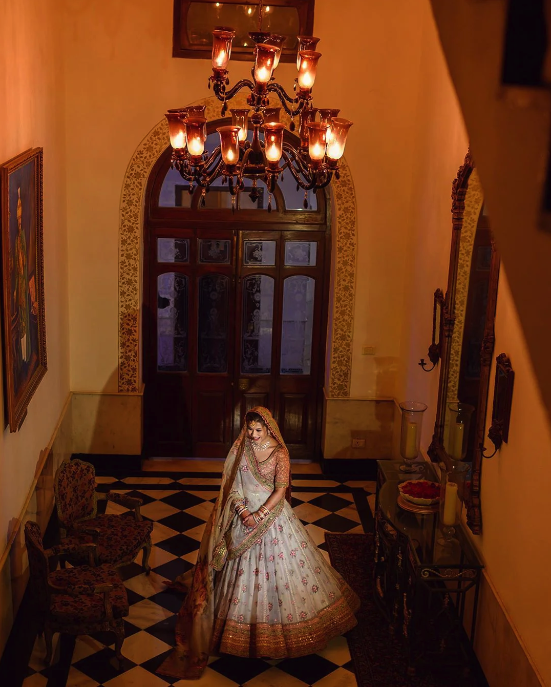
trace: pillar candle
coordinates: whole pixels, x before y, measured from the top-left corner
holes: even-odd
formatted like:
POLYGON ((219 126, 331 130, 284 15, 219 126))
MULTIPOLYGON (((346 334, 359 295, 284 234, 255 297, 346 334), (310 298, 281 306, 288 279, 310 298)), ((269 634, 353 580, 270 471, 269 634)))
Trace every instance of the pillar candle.
POLYGON ((417 445, 417 424, 414 422, 407 422, 404 428, 402 428, 401 443, 401 454, 403 458, 412 460, 416 458, 418 454, 417 445))
POLYGON ((446 526, 452 526, 456 524, 456 511, 458 495, 458 487, 456 483, 452 482, 447 482, 445 487, 444 504, 442 518, 442 524, 446 526))
POLYGON ((461 460, 463 457, 463 445, 465 424, 458 422, 452 426, 451 449, 450 453, 451 457, 457 460, 461 460))

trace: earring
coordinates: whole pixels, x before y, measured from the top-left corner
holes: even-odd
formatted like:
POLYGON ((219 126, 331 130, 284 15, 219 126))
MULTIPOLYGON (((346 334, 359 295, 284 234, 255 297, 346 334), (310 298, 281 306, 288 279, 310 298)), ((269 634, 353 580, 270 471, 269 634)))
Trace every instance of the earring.
POLYGON ((270 436, 271 436, 271 432, 268 428, 267 430, 267 435, 270 436))

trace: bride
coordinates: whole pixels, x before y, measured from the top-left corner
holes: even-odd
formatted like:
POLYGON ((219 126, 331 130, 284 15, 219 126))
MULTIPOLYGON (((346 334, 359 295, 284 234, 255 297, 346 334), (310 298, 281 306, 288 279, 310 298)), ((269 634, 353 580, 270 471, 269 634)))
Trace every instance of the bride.
POLYGON ((159 669, 159 673, 186 679, 198 679, 206 666, 209 656, 220 652, 243 657, 292 658, 320 651, 330 639, 351 629, 357 622, 353 614, 359 607, 358 597, 325 559, 292 509, 290 503, 290 466, 289 455, 276 422, 266 408, 258 407, 247 413, 244 427, 225 460, 220 492, 204 532, 190 590, 179 613, 176 631, 176 648, 159 669))

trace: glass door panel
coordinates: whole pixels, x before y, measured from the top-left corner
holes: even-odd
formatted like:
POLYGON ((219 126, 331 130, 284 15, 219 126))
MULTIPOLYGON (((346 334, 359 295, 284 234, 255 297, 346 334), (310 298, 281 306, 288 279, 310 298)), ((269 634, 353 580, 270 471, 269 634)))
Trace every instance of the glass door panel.
POLYGON ((198 373, 228 373, 228 342, 230 295, 230 278, 222 274, 207 274, 198 279, 198 338, 197 369, 198 373))
POLYGON ((159 275, 157 279, 157 370, 164 372, 186 372, 188 368, 188 327, 189 299, 188 276, 176 273, 165 273, 159 275))
POLYGON ((266 275, 252 275, 243 279, 241 368, 241 374, 270 374, 271 368, 274 289, 274 279, 266 275))
POLYGON ((280 371, 282 375, 309 375, 311 370, 312 340, 314 313, 315 279, 302 275, 296 275, 284 279, 281 345, 281 360, 280 371))

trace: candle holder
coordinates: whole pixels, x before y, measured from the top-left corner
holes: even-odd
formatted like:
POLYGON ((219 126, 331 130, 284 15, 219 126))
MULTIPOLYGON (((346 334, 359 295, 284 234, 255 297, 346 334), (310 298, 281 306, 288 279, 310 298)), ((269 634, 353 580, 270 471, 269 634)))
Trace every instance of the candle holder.
POLYGON ((457 462, 452 464, 450 468, 446 469, 445 463, 440 463, 441 476, 440 483, 440 528, 443 536, 438 539, 438 543, 443 546, 449 546, 460 544, 455 536, 456 532, 456 528, 460 521, 465 494, 465 486, 466 476, 470 468, 468 463, 457 462))
POLYGON ((427 408, 426 404, 415 401, 405 401, 400 403, 401 417, 401 426, 400 453, 405 463, 399 466, 400 471, 408 473, 418 472, 422 472, 424 468, 424 464, 415 462, 419 453, 423 415, 427 408))
POLYGON ((448 408, 450 412, 450 419, 448 439, 446 449, 449 456, 455 461, 463 460, 467 454, 469 443, 469 435, 471 418, 475 409, 473 405, 457 402, 448 404, 448 408))

